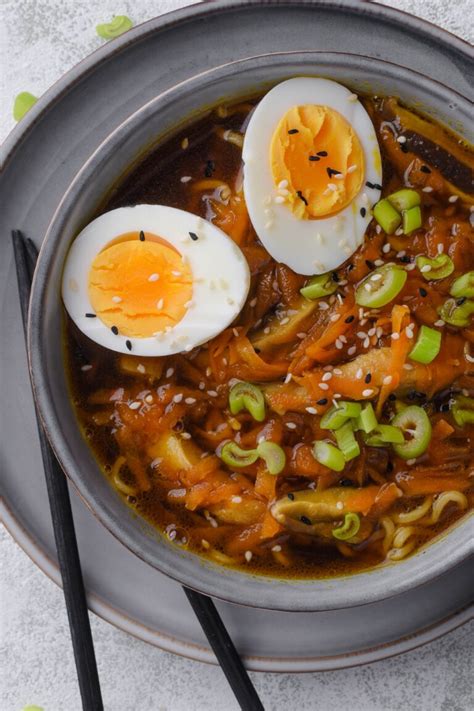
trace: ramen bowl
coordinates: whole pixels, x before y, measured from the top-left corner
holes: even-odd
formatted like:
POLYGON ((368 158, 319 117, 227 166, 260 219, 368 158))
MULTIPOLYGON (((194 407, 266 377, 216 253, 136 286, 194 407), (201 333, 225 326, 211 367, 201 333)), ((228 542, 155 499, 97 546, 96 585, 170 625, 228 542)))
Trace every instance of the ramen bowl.
POLYGON ((33 284, 29 324, 29 356, 35 396, 47 434, 62 467, 86 504, 109 531, 127 548, 149 564, 186 586, 233 603, 276 610, 305 611, 334 609, 362 605, 396 595, 437 577, 464 559, 471 551, 472 529, 466 516, 428 545, 404 560, 382 564, 367 571, 332 578, 314 579, 291 579, 252 574, 240 569, 221 566, 173 544, 155 528, 133 512, 107 481, 80 430, 69 392, 62 343, 63 314, 60 293, 64 260, 73 239, 95 215, 116 184, 149 150, 201 116, 218 103, 258 94, 285 79, 297 76, 315 76, 333 79, 351 88, 354 92, 398 96, 406 104, 434 118, 472 141, 471 104, 467 99, 431 79, 399 66, 365 57, 340 53, 301 52, 259 56, 227 64, 198 75, 159 95, 127 119, 101 144, 77 175, 64 196, 52 220, 42 247, 33 284))

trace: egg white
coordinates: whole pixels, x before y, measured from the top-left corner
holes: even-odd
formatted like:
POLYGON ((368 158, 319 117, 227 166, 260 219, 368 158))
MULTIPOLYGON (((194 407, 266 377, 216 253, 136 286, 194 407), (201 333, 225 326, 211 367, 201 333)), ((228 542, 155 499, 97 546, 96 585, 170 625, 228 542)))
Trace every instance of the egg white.
POLYGON ((62 284, 62 297, 69 315, 83 333, 98 344, 114 351, 142 356, 162 356, 190 350, 216 336, 232 323, 244 305, 249 290, 250 278, 248 264, 238 246, 221 230, 210 222, 185 211, 161 205, 138 205, 113 210, 96 218, 81 231, 72 244, 65 262, 62 284), (94 312, 88 294, 88 282, 90 267, 97 254, 121 234, 140 230, 158 235, 175 247, 189 265, 193 276, 192 302, 183 318, 167 332, 161 332, 152 337, 136 338, 114 333, 99 317, 92 318, 85 316, 94 312), (190 239, 190 231, 198 236, 198 240, 190 239))
POLYGON ((381 185, 382 179, 380 153, 377 138, 370 118, 362 105, 347 88, 331 80, 310 77, 290 79, 279 84, 266 94, 257 106, 249 122, 245 135, 243 149, 244 173, 243 185, 245 198, 250 218, 259 238, 275 260, 284 263, 297 273, 304 275, 320 274, 338 268, 363 242, 365 231, 372 218, 370 210, 380 197, 380 189, 366 187, 366 182, 381 185), (292 107, 306 104, 325 105, 339 112, 349 123, 357 134, 364 153, 365 169, 361 190, 351 203, 337 214, 322 219, 302 220, 295 217, 287 205, 274 203, 274 199, 278 194, 272 175, 270 146, 274 132, 283 116, 292 107), (360 211, 365 208, 365 217, 360 211))

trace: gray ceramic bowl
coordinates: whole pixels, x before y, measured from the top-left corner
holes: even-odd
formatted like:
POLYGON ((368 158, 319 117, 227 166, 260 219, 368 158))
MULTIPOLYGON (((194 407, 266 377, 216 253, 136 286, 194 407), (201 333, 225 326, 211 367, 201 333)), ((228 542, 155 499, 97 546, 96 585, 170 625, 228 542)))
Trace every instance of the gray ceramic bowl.
POLYGON ((190 552, 180 550, 130 510, 106 481, 79 430, 68 393, 62 354, 60 284, 63 263, 70 244, 82 227, 91 219, 105 195, 136 159, 159 139, 169 135, 219 101, 264 90, 279 81, 297 75, 323 76, 343 82, 360 93, 394 94, 459 131, 472 141, 471 105, 468 100, 444 86, 410 70, 371 58, 340 53, 303 52, 267 55, 230 63, 192 78, 159 95, 119 126, 95 152, 77 175, 56 211, 42 247, 33 285, 29 327, 29 355, 36 400, 50 440, 60 462, 85 502, 106 527, 129 549, 148 563, 187 586, 234 603, 279 610, 304 611, 343 608, 372 602, 400 593, 440 575, 466 557, 472 548, 469 521, 464 519, 438 540, 405 561, 382 565, 369 572, 327 580, 291 581, 252 575, 213 564, 190 552))

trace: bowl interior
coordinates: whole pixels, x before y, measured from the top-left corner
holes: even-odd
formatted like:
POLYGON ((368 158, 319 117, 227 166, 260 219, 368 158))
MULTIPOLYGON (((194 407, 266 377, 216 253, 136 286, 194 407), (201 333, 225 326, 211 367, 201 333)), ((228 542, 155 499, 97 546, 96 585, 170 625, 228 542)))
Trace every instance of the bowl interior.
POLYGON ((437 576, 467 555, 471 546, 467 520, 459 522, 449 533, 408 559, 349 576, 311 581, 268 578, 222 567, 169 543, 159 532, 128 508, 104 477, 80 432, 69 396, 63 361, 60 286, 63 263, 70 244, 79 231, 94 215, 114 185, 147 150, 222 101, 255 94, 284 79, 299 75, 328 77, 349 85, 355 92, 399 96, 406 104, 432 116, 472 140, 471 105, 466 99, 438 83, 401 67, 362 56, 339 53, 305 52, 267 55, 231 63, 199 75, 158 96, 129 118, 99 147, 76 177, 57 210, 43 244, 33 285, 29 327, 29 354, 36 399, 50 440, 63 467, 85 502, 111 532, 136 555, 183 584, 231 602, 270 609, 300 611, 342 608, 369 603, 401 592, 437 576))

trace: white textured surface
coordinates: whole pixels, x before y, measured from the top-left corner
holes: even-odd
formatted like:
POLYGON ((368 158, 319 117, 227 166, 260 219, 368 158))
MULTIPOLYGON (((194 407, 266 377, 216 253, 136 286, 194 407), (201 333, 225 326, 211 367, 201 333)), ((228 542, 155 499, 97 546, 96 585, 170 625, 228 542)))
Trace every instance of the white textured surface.
MULTIPOLYGON (((253 678, 267 711, 314 711, 332 709, 342 711, 466 711, 474 706, 471 682, 473 649, 470 629, 465 626, 442 639, 404 656, 356 669, 307 675, 254 674, 253 678)), ((42 705, 46 711, 79 711, 80 703, 62 593, 24 554, 5 531, 0 533, 0 710, 18 711, 29 702, 42 705)), ((114 14, 127 14, 137 23, 186 3, 175 0, 17 0, 1 0, 0 9, 0 138, 4 138, 13 125, 11 110, 13 97, 23 89, 39 95, 67 70, 102 43, 93 30, 95 25, 108 20, 114 14)), ((146 645, 92 615, 92 625, 106 709, 112 711, 232 711, 237 706, 220 669, 177 657, 146 645)), ((471 41, 474 35, 474 0, 391 0, 385 3, 419 15, 471 41)))

